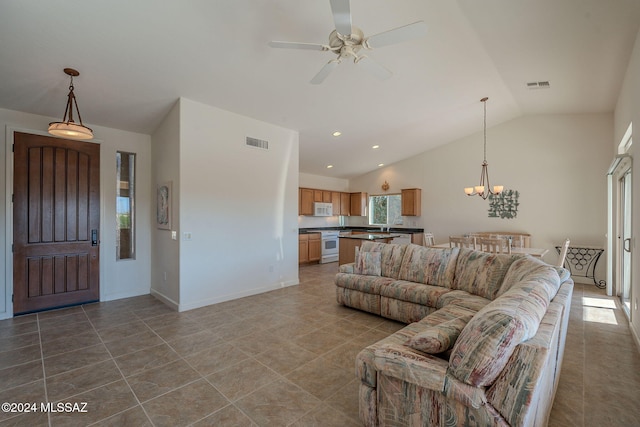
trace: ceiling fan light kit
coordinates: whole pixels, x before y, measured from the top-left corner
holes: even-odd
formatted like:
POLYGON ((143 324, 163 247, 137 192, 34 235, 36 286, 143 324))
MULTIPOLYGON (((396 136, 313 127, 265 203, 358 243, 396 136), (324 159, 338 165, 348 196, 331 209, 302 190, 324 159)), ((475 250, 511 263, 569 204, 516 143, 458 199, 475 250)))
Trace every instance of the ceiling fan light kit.
POLYGON ((80 73, 76 70, 71 68, 65 68, 64 72, 70 76, 70 81, 69 92, 65 111, 63 119, 61 122, 50 122, 47 132, 53 135, 71 139, 75 139, 84 140, 93 138, 93 130, 83 125, 76 99, 74 92, 73 77, 77 77, 80 73), (74 105, 80 124, 74 123, 73 114, 74 105))
POLYGON ((354 63, 358 64, 373 76, 381 80, 385 80, 392 76, 392 72, 369 57, 359 53, 363 49, 369 50, 424 36, 428 27, 422 20, 417 22, 393 29, 366 38, 363 31, 352 24, 349 0, 330 0, 331 7, 335 28, 329 35, 329 45, 308 43, 277 41, 269 41, 269 46, 276 48, 303 49, 308 50, 330 51, 336 54, 337 58, 331 60, 311 79, 310 84, 321 84, 344 59, 353 58, 354 63))
POLYGON ((464 191, 467 196, 479 195, 484 201, 490 195, 499 195, 504 189, 503 185, 498 185, 491 187, 489 179, 488 166, 486 158, 486 102, 489 97, 485 97, 480 100, 484 105, 484 124, 483 128, 484 152, 484 160, 482 164, 480 183, 479 185, 471 187, 465 187, 464 191))

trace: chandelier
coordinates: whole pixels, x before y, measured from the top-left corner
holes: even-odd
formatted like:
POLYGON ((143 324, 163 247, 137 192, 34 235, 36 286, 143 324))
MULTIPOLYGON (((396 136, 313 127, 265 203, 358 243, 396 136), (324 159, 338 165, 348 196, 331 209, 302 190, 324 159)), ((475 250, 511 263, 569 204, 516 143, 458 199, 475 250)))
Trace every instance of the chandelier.
POLYGON ((76 98, 74 94, 73 77, 77 77, 79 73, 77 70, 65 67, 64 72, 70 76, 70 82, 68 98, 64 116, 62 122, 51 122, 49 125, 48 132, 53 135, 73 139, 93 139, 93 130, 83 125, 78 107, 76 98), (75 123, 73 119, 73 109, 74 105, 78 116, 79 124, 75 123))
POLYGON ((488 165, 486 158, 486 102, 489 97, 485 97, 480 100, 484 105, 484 160, 482 164, 481 176, 479 185, 472 187, 466 187, 463 191, 469 196, 479 195, 484 201, 491 194, 496 195, 501 193, 504 187, 502 185, 498 185, 491 187, 489 180, 488 165))

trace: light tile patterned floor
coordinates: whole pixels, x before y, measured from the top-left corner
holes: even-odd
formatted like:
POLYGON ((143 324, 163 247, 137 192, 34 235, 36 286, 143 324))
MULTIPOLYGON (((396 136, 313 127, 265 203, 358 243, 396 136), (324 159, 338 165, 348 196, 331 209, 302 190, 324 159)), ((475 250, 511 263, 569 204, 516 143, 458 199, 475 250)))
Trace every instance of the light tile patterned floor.
MULTIPOLYGON (((354 373, 354 358, 360 349, 401 328, 402 324, 336 305, 333 283, 337 263, 301 267, 300 274, 301 285, 177 314, 150 296, 82 306, 0 321, 0 402, 88 402, 87 413, 42 413, 22 414, 0 413, 0 425, 49 426, 82 425, 117 426, 269 426, 357 426, 358 385, 354 373)), ((640 426, 640 410, 635 399, 640 395, 640 356, 630 336, 626 321, 614 301, 591 285, 577 285, 575 290, 565 360, 550 426, 640 426)))

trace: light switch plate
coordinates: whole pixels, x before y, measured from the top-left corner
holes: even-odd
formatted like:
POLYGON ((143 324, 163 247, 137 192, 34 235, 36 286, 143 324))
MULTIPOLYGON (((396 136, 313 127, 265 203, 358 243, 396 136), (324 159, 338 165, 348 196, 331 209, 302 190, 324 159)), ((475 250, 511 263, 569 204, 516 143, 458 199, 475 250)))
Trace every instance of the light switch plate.
POLYGON ((177 240, 177 231, 171 231, 171 236, 172 240, 177 240))

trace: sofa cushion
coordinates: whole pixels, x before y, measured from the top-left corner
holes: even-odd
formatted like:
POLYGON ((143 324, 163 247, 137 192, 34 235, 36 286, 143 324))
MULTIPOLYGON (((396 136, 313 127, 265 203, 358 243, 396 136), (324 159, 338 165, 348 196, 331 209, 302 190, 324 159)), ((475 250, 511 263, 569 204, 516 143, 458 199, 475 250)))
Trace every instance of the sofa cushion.
POLYGON ((446 351, 452 347, 463 329, 472 317, 463 317, 446 321, 433 326, 428 326, 425 330, 418 333, 408 340, 405 345, 410 347, 416 350, 431 354, 437 354, 446 351))
POLYGON ((381 289, 381 295, 387 297, 396 299, 401 301, 405 301, 419 304, 435 308, 438 301, 442 295, 452 291, 446 288, 401 280, 393 282, 381 289))
POLYGON ((482 309, 474 316, 461 333, 452 350, 450 361, 450 366, 452 374, 461 381, 474 386, 486 386, 492 384, 495 379, 507 363, 516 346, 520 343, 534 336, 550 302, 548 287, 543 285, 538 281, 528 281, 520 283, 482 309))
POLYGON ((505 275, 513 262, 518 259, 524 257, 524 255, 518 255, 496 254, 471 250, 471 249, 462 248, 458 254, 455 272, 455 277, 453 282, 452 289, 456 289, 463 290, 490 300, 494 300, 498 294, 505 275))
POLYGON ((381 252, 364 252, 359 252, 359 253, 355 261, 355 265, 354 270, 356 274, 359 274, 375 276, 381 276, 381 252))
POLYGON ((443 287, 450 288, 453 282, 458 252, 459 248, 448 249, 432 248, 409 244, 407 247, 399 272, 399 279, 414 282, 443 287))
POLYGON ((420 323, 432 326, 459 318, 465 319, 465 324, 479 311, 474 309, 454 304, 450 304, 431 313, 419 321, 420 323))
POLYGON ((368 241, 363 241, 360 247, 360 252, 381 252, 381 275, 385 277, 389 277, 394 279, 398 279, 398 275, 403 257, 405 253, 407 245, 390 244, 368 241))
POLYGON ((491 300, 475 295, 473 295, 468 292, 460 290, 455 290, 441 295, 436 304, 438 308, 446 307, 453 304, 475 310, 476 312, 491 302, 491 300))
POLYGON ((501 288, 499 290, 498 295, 501 295, 513 288, 519 286, 524 282, 531 281, 536 281, 540 282, 540 286, 546 287, 551 299, 552 299, 560 285, 567 277, 565 268, 559 268, 551 266, 539 259, 531 257, 524 257, 513 262, 505 275, 501 288), (563 281, 559 275, 562 274, 565 278, 563 281))
POLYGON ((336 287, 350 289, 372 294, 379 295, 381 287, 385 286, 394 281, 394 279, 378 276, 373 276, 345 273, 337 273, 335 280, 336 287))

